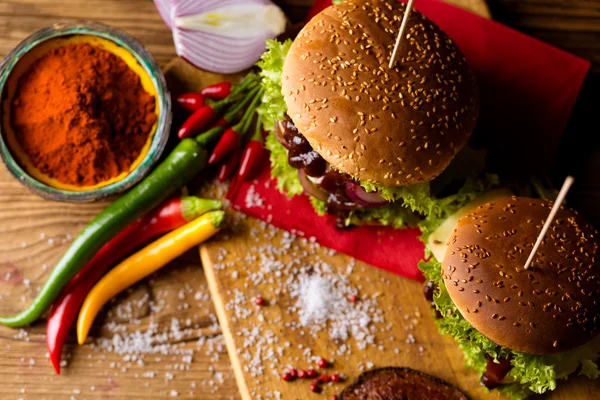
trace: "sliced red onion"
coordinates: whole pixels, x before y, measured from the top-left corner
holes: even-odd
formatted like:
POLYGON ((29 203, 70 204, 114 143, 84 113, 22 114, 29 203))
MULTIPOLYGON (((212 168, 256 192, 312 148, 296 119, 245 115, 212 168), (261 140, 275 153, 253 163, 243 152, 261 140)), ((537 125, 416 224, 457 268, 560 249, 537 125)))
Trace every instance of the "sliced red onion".
POLYGON ((285 129, 284 125, 288 122, 284 120, 279 120, 281 121, 276 121, 274 129, 274 133, 275 137, 280 144, 284 146, 287 150, 289 150, 289 146, 287 142, 284 137, 284 133, 285 129))
POLYGON ((172 0, 154 0, 154 3, 161 17, 167 26, 172 30, 172 21, 174 17, 172 15, 173 8, 172 7, 172 0))
POLYGON ((380 207, 386 205, 388 202, 384 199, 376 192, 368 192, 361 186, 357 183, 351 181, 347 181, 344 183, 345 187, 345 192, 348 197, 354 202, 362 206, 367 207, 380 207))
POLYGON ((226 74, 239 72, 251 67, 260 57, 265 50, 265 39, 272 39, 284 32, 287 20, 281 9, 268 0, 154 0, 159 11, 165 22, 172 28, 177 54, 201 69, 226 74))
POLYGON ((319 188, 309 180, 307 175, 303 168, 298 170, 298 174, 299 180, 305 191, 309 195, 318 199, 322 201, 327 201, 329 194, 324 190, 319 188))

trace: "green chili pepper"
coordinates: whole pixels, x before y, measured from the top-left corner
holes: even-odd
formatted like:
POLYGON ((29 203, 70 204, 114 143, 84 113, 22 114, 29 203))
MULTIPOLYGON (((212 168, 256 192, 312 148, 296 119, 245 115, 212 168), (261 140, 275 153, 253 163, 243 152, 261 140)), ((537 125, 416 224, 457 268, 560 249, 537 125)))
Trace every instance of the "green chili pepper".
POLYGON ((60 294, 62 290, 69 282, 87 263, 96 254, 98 250, 124 228, 157 206, 171 194, 183 186, 206 165, 208 152, 193 139, 189 138, 181 141, 158 167, 140 183, 101 212, 80 234, 57 264, 37 296, 27 309, 18 314, 8 317, 0 317, 0 324, 12 327, 20 327, 31 323, 39 318, 60 294))

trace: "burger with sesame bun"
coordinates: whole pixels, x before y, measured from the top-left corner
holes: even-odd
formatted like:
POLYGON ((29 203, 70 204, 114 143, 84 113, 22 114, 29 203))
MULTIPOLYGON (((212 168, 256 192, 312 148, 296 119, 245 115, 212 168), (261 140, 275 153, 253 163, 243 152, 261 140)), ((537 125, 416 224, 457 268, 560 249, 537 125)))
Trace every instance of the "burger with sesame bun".
POLYGON ((599 241, 597 231, 573 210, 561 207, 528 270, 523 268, 552 206, 550 201, 512 196, 493 200, 466 211, 461 211, 449 219, 455 225, 449 230, 443 226, 431 235, 429 244, 433 257, 419 266, 429 280, 425 292, 435 310, 440 331, 454 337, 465 354, 467 365, 482 373, 481 383, 490 389, 496 388, 515 399, 521 399, 533 394, 554 390, 558 382, 575 373, 594 379, 600 376, 597 361, 600 356, 600 288, 599 241))
POLYGON ((394 0, 348 0, 324 10, 307 23, 295 39, 284 42, 270 41, 259 65, 262 70, 263 102, 259 109, 265 129, 270 133, 266 142, 271 153, 272 175, 277 179, 278 189, 290 196, 308 193, 317 212, 336 215, 340 226, 371 223, 400 227, 424 217, 440 222, 481 192, 496 184, 497 177, 480 173, 483 168, 474 168, 472 159, 461 164, 468 168, 453 168, 453 159, 480 153, 464 149, 475 127, 479 109, 477 86, 473 74, 459 48, 440 28, 417 11, 411 13, 406 30, 407 34, 394 68, 387 67, 406 5, 394 0))

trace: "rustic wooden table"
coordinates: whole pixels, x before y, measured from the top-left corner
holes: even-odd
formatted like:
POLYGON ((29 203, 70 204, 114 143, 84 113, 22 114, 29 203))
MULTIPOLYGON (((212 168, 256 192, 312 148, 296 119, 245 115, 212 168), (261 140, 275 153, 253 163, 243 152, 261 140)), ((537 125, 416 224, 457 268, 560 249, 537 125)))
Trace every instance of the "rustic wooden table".
MULTIPOLYGON (((67 365, 61 376, 55 376, 45 355, 43 323, 21 332, 0 327, 0 374, 4 379, 0 391, 0 398, 138 398, 152 394, 153 399, 177 396, 212 400, 237 398, 238 394, 197 253, 193 251, 117 300, 104 318, 111 322, 92 334, 103 339, 94 345, 74 346, 75 337, 71 335, 67 349, 67 365), (137 357, 124 355, 125 350, 134 348, 144 355, 137 357)), ((556 177, 571 171, 579 178, 572 201, 600 227, 600 208, 594 207, 600 197, 598 136, 589 134, 600 128, 593 102, 600 85, 600 7, 595 0, 491 0, 490 5, 494 18, 592 60, 594 65, 561 148, 561 161, 555 169, 556 177)), ((31 194, 0 167, 0 296, 0 314, 5 315, 23 307, 34 297, 36 289, 45 278, 48 270, 65 250, 72 238, 105 204, 69 205, 45 201, 31 194)), ((96 20, 124 29, 143 42, 163 67, 175 55, 170 34, 149 0, 1 0, 0 5, 0 58, 4 56, 26 36, 52 22, 65 19, 96 20)), ((311 0, 286 0, 286 12, 295 21, 301 21, 311 0)))

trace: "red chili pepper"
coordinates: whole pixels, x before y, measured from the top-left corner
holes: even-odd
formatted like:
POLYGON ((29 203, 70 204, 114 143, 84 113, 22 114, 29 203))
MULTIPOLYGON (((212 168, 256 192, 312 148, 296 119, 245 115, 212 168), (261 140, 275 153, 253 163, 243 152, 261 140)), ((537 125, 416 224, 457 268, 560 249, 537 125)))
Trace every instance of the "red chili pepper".
POLYGON ((211 128, 220 127, 225 127, 229 124, 228 120, 224 117, 222 117, 212 124, 211 128))
MULTIPOLYGON (((247 90, 252 90, 257 83, 256 74, 249 74, 244 80, 231 91, 231 95, 210 105, 205 105, 199 109, 184 122, 178 132, 178 137, 181 139, 188 137, 197 132, 200 132, 205 129, 232 103, 239 99, 240 95, 247 90)), ((227 115, 225 117, 227 120, 227 115)))
POLYGON ((242 138, 242 133, 238 131, 239 127, 237 124, 235 127, 229 128, 224 132, 212 153, 209 159, 208 164, 214 164, 218 162, 231 152, 237 147, 239 147, 240 142, 242 138))
POLYGON ((234 172, 240 160, 241 152, 241 146, 238 145, 229 155, 223 163, 219 166, 218 177, 218 182, 223 182, 229 178, 234 172))
POLYGON ((51 361, 57 374, 60 374, 60 363, 63 345, 70 328, 76 318, 81 305, 91 289, 107 270, 133 251, 143 243, 154 237, 182 226, 190 221, 211 210, 221 208, 221 201, 202 199, 195 197, 183 197, 170 200, 139 219, 127 227, 101 248, 98 252, 72 280, 52 306, 47 324, 46 338, 47 346, 51 361))
POLYGON ((215 83, 217 84, 210 85, 201 90, 202 95, 212 99, 223 99, 231 93, 232 83, 224 81, 226 82, 215 83))
POLYGON ((238 146, 245 134, 248 130, 253 119, 257 106, 263 92, 259 90, 255 94, 251 104, 246 110, 240 122, 234 126, 226 130, 215 147, 208 161, 209 164, 215 164, 221 160, 238 146))
POLYGON ((262 126, 260 118, 257 122, 255 134, 245 147, 241 157, 240 165, 237 176, 243 181, 249 179, 257 173, 259 168, 268 157, 268 153, 264 146, 262 132, 262 126))
POLYGON ((181 139, 187 138, 194 133, 199 131, 203 129, 209 125, 216 117, 217 113, 213 105, 205 105, 193 113, 182 125, 178 132, 178 137, 181 139))
POLYGON ((196 111, 205 105, 205 97, 200 93, 186 93, 176 97, 176 100, 180 107, 188 111, 192 112, 196 111))

